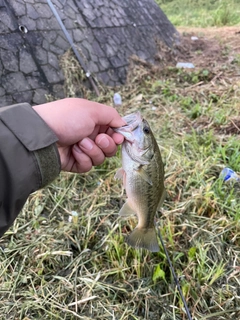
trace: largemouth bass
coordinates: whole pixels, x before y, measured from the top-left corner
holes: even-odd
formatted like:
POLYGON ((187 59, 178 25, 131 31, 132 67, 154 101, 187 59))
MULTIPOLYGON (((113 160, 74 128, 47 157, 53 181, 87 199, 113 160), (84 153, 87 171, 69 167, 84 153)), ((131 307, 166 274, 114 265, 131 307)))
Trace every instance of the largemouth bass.
POLYGON ((126 191, 127 196, 127 200, 119 212, 120 216, 128 216, 133 214, 137 215, 138 223, 136 227, 127 238, 127 243, 134 248, 144 248, 154 252, 159 252, 159 246, 154 221, 154 219, 157 209, 161 207, 165 197, 164 176, 164 168, 159 148, 149 125, 147 121, 142 118, 141 114, 138 112, 123 117, 127 125, 113 130, 122 134, 125 138, 122 147, 122 168, 118 170, 115 176, 118 179, 123 179, 123 185, 126 191))

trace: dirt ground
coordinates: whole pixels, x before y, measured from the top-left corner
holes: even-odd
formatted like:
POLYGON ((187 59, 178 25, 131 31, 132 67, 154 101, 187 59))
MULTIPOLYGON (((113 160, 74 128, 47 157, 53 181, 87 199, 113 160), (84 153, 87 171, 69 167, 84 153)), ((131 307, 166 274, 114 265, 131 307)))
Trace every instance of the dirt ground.
POLYGON ((182 36, 182 44, 185 49, 183 53, 178 58, 179 61, 182 60, 182 62, 189 62, 193 63, 197 67, 208 67, 227 62, 232 63, 240 53, 240 26, 235 26, 233 27, 227 27, 215 28, 217 27, 207 28, 179 27, 178 30, 182 36), (194 36, 198 38, 197 40, 193 40, 190 38, 194 36))

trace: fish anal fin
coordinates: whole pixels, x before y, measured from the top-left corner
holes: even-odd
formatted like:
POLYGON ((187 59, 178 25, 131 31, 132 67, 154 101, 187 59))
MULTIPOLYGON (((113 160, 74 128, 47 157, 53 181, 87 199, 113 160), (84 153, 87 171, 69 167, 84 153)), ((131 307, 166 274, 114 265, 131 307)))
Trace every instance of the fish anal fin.
POLYGON ((129 204, 128 201, 126 201, 120 210, 119 215, 125 217, 130 216, 136 214, 129 204))
POLYGON ((155 228, 153 228, 145 229, 136 227, 128 237, 126 242, 131 246, 134 248, 143 248, 148 250, 152 252, 159 252, 160 248, 159 247, 157 236, 155 228))

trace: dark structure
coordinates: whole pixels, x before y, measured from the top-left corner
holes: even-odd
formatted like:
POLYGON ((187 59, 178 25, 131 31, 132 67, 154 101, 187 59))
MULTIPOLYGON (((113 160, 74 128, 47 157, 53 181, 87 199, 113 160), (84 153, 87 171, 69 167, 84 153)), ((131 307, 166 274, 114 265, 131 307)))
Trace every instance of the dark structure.
MULTIPOLYGON (((177 33, 175 29, 158 6, 153 0, 51 0, 75 45, 79 50, 88 70, 104 83, 113 86, 125 82, 129 55, 135 54, 145 60, 153 62, 156 51, 155 38, 160 39, 171 47, 177 33)), ((52 94, 57 97, 63 97, 63 91, 62 87, 64 78, 59 65, 59 57, 69 49, 70 45, 49 5, 48 0, 0 0, 0 106, 25 101, 36 104, 45 102, 45 94, 52 94)))

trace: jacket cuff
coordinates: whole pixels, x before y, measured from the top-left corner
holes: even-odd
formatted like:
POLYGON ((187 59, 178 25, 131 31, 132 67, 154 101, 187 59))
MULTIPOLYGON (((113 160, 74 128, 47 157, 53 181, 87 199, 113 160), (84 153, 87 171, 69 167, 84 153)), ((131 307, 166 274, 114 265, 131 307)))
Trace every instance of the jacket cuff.
POLYGON ((0 117, 1 120, 9 129, 28 151, 34 155, 37 165, 39 171, 38 176, 42 178, 38 183, 40 188, 45 186, 57 177, 61 169, 60 157, 55 143, 59 140, 57 137, 44 121, 28 103, 23 103, 1 108, 0 117))
POLYGON ((34 155, 37 161, 41 176, 42 180, 41 183, 41 187, 44 187, 50 183, 57 177, 60 172, 61 168, 60 167, 60 159, 59 154, 57 148, 55 144, 50 145, 50 146, 34 151, 34 155))

